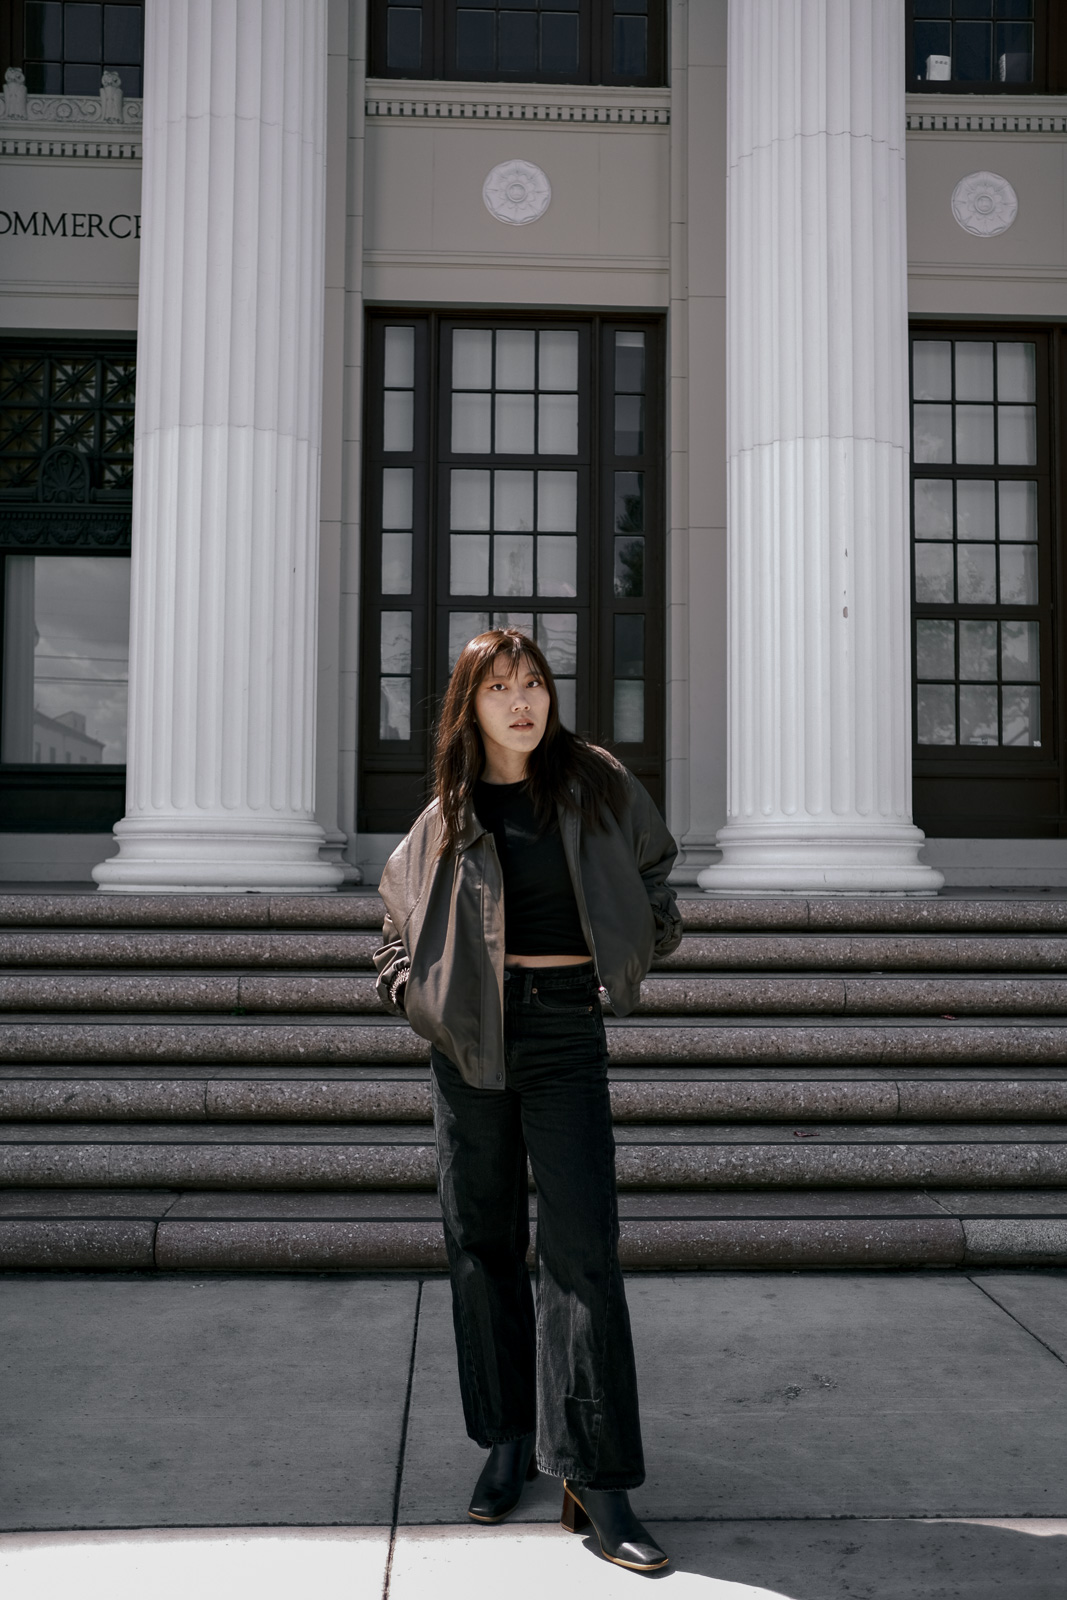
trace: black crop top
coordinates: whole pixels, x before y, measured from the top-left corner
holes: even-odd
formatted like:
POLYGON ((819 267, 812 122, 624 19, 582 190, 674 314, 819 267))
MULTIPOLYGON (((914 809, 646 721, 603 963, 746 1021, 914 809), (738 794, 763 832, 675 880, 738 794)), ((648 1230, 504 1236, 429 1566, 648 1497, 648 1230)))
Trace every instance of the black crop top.
POLYGON ((589 955, 583 931, 557 819, 543 832, 538 831, 533 804, 524 782, 500 785, 477 781, 473 793, 474 808, 480 822, 493 835, 503 874, 507 953, 517 955, 589 955))

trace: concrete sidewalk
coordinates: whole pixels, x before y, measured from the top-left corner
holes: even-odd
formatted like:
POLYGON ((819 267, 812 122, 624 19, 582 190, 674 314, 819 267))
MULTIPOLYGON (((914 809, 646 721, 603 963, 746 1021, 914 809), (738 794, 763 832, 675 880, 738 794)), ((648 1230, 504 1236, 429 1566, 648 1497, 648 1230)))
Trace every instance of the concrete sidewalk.
POLYGON ((628 1283, 642 1393, 648 1480, 633 1502, 675 1558, 667 1572, 645 1580, 601 1562, 592 1541, 559 1529, 560 1484, 540 1478, 508 1525, 475 1530, 463 1516, 483 1455, 463 1435, 446 1281, 344 1276, 0 1276, 0 1530, 0 1590, 7 1600, 56 1600, 67 1593, 130 1600, 307 1594, 317 1600, 406 1600, 504 1590, 510 1599, 626 1594, 647 1580, 710 1600, 833 1600, 854 1595, 882 1600, 1063 1600, 1067 1593, 1067 1271, 976 1273, 814 1273, 633 1276, 628 1283))

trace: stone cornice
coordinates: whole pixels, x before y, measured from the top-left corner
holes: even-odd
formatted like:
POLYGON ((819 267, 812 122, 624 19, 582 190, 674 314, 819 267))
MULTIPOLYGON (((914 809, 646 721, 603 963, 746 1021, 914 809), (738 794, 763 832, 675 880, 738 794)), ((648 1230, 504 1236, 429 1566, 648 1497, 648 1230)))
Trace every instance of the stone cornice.
POLYGON ((366 91, 366 112, 369 117, 464 121, 495 120, 514 122, 666 126, 670 120, 670 89, 662 88, 647 90, 582 86, 510 85, 413 80, 369 79, 366 91))
POLYGON ((1060 134, 1067 132, 1067 96, 964 95, 914 94, 906 96, 906 126, 908 132, 1060 134))
POLYGON ((45 95, 28 93, 22 69, 8 68, 0 98, 0 155, 133 160, 141 158, 142 99, 124 97, 117 72, 104 71, 99 96, 45 95))

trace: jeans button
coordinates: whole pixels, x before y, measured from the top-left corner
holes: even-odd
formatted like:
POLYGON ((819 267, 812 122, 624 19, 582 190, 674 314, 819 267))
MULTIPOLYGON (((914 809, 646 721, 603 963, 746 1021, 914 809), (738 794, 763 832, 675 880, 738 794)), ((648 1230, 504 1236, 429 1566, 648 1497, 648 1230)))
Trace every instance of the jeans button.
POLYGON ((532 988, 531 993, 535 995, 539 992, 536 986, 532 988))

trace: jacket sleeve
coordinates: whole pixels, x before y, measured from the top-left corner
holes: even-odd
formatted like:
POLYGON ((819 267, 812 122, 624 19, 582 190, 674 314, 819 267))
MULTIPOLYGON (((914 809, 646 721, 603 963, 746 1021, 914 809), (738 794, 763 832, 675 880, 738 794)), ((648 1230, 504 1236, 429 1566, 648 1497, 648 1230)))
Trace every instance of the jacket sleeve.
POLYGON ((410 968, 410 960, 391 917, 387 913, 383 925, 383 944, 375 953, 373 959, 378 974, 376 986, 379 998, 387 1010, 398 1015, 404 1015, 404 992, 410 968))
POLYGON ((683 924, 674 892, 666 882, 677 855, 677 847, 648 792, 639 781, 631 777, 633 839, 636 861, 654 915, 656 930, 655 956, 667 956, 679 946, 683 935, 683 924))

